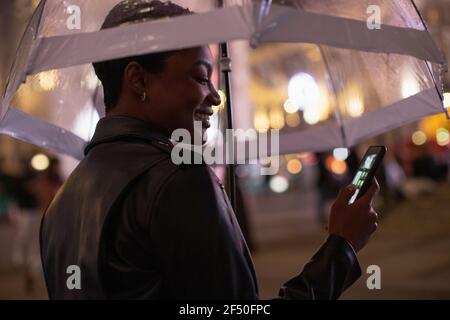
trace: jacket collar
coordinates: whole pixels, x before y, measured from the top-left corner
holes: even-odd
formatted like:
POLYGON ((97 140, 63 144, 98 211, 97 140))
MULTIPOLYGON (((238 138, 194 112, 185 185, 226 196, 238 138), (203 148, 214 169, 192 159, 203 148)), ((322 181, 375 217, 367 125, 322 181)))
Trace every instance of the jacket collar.
POLYGON ((140 140, 158 144, 160 147, 170 152, 173 146, 169 138, 157 130, 150 124, 142 120, 123 116, 108 116, 101 119, 98 123, 93 137, 84 150, 84 154, 87 155, 91 149, 101 144, 123 140, 129 141, 132 140, 140 140))

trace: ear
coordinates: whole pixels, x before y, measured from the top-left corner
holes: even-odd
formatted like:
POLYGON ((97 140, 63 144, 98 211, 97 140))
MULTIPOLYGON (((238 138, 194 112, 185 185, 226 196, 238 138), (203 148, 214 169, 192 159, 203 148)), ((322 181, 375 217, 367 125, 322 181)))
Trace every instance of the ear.
POLYGON ((140 97, 146 89, 146 83, 147 81, 146 76, 146 72, 142 65, 135 61, 131 61, 125 68, 124 73, 124 86, 133 93, 137 96, 140 97))

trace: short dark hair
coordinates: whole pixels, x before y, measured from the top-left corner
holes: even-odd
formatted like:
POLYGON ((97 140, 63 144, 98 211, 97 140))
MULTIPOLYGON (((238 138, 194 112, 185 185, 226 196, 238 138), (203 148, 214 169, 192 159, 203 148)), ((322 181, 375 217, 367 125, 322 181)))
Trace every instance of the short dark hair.
MULTIPOLYGON (((130 62, 135 61, 142 65, 145 70, 152 73, 159 73, 164 70, 166 58, 178 51, 168 51, 165 52, 129 57, 119 59, 93 63, 95 72, 102 83, 104 92, 104 101, 107 112, 114 108, 118 101, 122 88, 124 71, 126 67, 130 62)), ((190 10, 170 2, 163 2, 156 0, 127 0, 119 3, 109 12, 101 28, 104 29, 116 27, 125 24, 136 23, 170 17, 192 14, 190 10)))

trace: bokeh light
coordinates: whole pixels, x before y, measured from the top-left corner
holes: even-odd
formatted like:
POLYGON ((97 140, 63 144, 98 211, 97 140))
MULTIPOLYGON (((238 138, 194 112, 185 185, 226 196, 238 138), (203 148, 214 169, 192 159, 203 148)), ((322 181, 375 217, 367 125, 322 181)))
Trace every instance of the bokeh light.
POLYGON ((310 107, 305 110, 303 115, 305 122, 311 125, 317 124, 320 120, 320 111, 318 108, 310 107))
POLYGON ((286 114, 286 120, 285 118, 286 123, 288 126, 293 128, 299 126, 301 121, 300 116, 298 113, 288 114, 290 113, 286 114))
POLYGON ((32 158, 31 163, 32 168, 38 171, 42 171, 46 170, 49 166, 50 162, 48 157, 46 155, 42 154, 37 154, 32 158))
POLYGON ((299 105, 292 100, 291 99, 287 99, 284 104, 283 106, 285 111, 289 114, 293 114, 299 111, 299 105))
POLYGON ((259 132, 267 132, 270 126, 270 122, 266 112, 264 111, 257 111, 255 114, 254 121, 254 125, 255 129, 259 132))
POLYGON ((287 191, 289 187, 289 183, 288 179, 283 176, 278 175, 271 178, 269 183, 270 187, 271 190, 276 193, 283 193, 287 191))
POLYGON ((412 141, 414 144, 419 146, 425 144, 427 140, 426 134, 422 131, 417 131, 412 134, 412 141))
POLYGON ((274 129, 282 129, 285 125, 284 115, 281 109, 272 109, 270 113, 270 127, 274 129))
POLYGON ((333 156, 328 156, 326 160, 326 166, 328 170, 337 175, 341 175, 344 174, 347 170, 347 165, 345 161, 339 160, 337 159, 333 156))
POLYGON ((293 174, 297 174, 301 172, 303 168, 301 161, 297 159, 290 159, 287 164, 287 169, 289 173, 293 174))
POLYGON ((446 92, 445 94, 444 92, 444 107, 446 108, 450 108, 450 92, 446 92))
POLYGON ((315 105, 320 97, 320 91, 318 86, 314 78, 309 74, 301 72, 292 77, 289 82, 288 87, 288 95, 290 100, 298 106, 301 111, 311 106, 315 105))
POLYGON ((402 81, 402 88, 401 86, 402 93, 402 97, 405 99, 409 97, 413 96, 420 92, 420 87, 418 82, 415 77, 409 74, 409 73, 404 76, 404 77, 402 81))
POLYGON ((356 97, 352 97, 348 103, 347 110, 347 111, 350 116, 355 118, 358 117, 362 116, 364 112, 364 105, 362 100, 361 97, 357 96, 356 97))
POLYGON ((349 154, 349 150, 346 148, 337 148, 333 150, 333 156, 338 160, 344 161, 348 158, 349 154))
POLYGON ((449 144, 450 140, 450 137, 449 132, 447 129, 443 128, 439 128, 436 132, 436 138, 437 144, 441 146, 445 146, 449 144))
POLYGON ((50 70, 48 71, 42 72, 37 75, 38 86, 37 90, 49 91, 54 90, 58 85, 58 80, 59 82, 58 75, 58 71, 56 70, 50 70))

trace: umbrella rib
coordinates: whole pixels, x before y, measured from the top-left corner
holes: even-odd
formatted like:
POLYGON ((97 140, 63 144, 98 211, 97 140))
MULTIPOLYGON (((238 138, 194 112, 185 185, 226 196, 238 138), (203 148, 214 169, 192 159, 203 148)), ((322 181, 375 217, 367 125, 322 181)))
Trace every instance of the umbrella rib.
POLYGON ((36 118, 31 115, 13 107, 10 107, 1 122, 0 133, 7 135, 19 140, 30 143, 55 152, 68 155, 77 160, 82 160, 84 156, 83 150, 87 143, 88 142, 70 131, 64 129, 43 120, 36 118), (33 131, 33 135, 30 136, 26 134, 27 129, 33 131))
MULTIPOLYGON (((442 79, 438 79, 440 80, 441 88, 438 87, 438 84, 430 67, 428 63, 429 62, 424 61, 425 64, 429 74, 434 84, 439 96, 441 100, 444 100, 443 93, 444 90, 443 85, 442 79)), ((421 21, 425 29, 425 30, 429 32, 427 25, 415 2, 411 1, 413 6, 421 21)), ((448 120, 450 120, 450 113, 448 109, 446 108, 444 104, 443 105, 443 110, 448 120)), ((439 67, 442 68, 442 65, 439 67)))
MULTIPOLYGON (((329 80, 333 94, 335 99, 334 100, 336 103, 336 107, 334 108, 335 112, 336 119, 340 130, 344 147, 348 147, 348 143, 346 134, 344 126, 340 112, 338 106, 338 98, 336 88, 335 88, 333 79, 329 66, 328 61, 321 45, 317 45, 319 49, 321 56, 325 66, 326 71, 330 77, 329 80)), ((301 3, 297 2, 296 3, 301 10, 304 10, 303 6, 301 3)))
POLYGON ((323 62, 324 62, 325 68, 329 76, 329 80, 332 91, 334 96, 335 106, 334 111, 335 109, 335 114, 338 125, 340 129, 344 146, 345 147, 349 147, 344 125, 342 118, 342 116, 340 112, 339 107, 337 92, 335 87, 333 78, 329 65, 328 60, 323 50, 322 46, 318 45, 321 54, 323 62))
MULTIPOLYGON (((33 53, 34 48, 31 44, 31 51, 26 53, 26 60, 22 61, 18 58, 21 54, 21 49, 27 41, 27 37, 30 36, 29 30, 33 31, 32 30, 33 25, 39 26, 41 22, 43 14, 43 10, 45 9, 46 0, 41 1, 31 17, 23 34, 20 41, 16 51, 16 58, 11 65, 4 91, 4 96, 3 94, 4 101, 3 105, 7 107, 0 109, 0 122, 5 116, 14 94, 16 93, 21 84, 21 83, 25 81, 26 73, 26 69, 30 59, 33 53), (19 64, 20 62, 25 63, 25 68, 19 64), (15 71, 16 67, 18 69, 15 71)), ((32 38, 35 40, 39 31, 35 30, 32 35, 32 38)))

